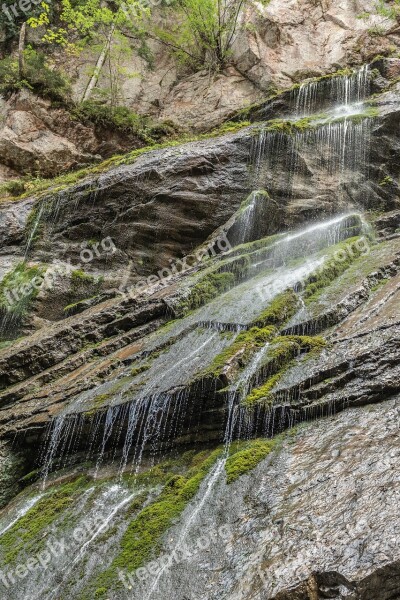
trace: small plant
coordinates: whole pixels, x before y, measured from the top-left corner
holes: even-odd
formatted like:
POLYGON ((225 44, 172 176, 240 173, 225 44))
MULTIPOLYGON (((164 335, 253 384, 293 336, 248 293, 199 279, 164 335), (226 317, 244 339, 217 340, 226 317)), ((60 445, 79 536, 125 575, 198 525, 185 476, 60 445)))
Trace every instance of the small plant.
POLYGON ((4 194, 9 195, 13 197, 16 197, 22 194, 26 191, 26 181, 19 179, 15 180, 12 180, 5 183, 0 186, 0 195, 4 194))
POLYGON ((392 185, 394 182, 393 178, 389 176, 385 176, 379 183, 380 186, 383 187, 390 185, 392 185))
POLYGON ((23 262, 17 265, 13 270, 6 274, 0 284, 0 310, 4 313, 12 314, 15 318, 19 318, 25 315, 29 310, 31 303, 38 294, 43 278, 45 271, 45 267, 35 266, 29 266, 23 262))

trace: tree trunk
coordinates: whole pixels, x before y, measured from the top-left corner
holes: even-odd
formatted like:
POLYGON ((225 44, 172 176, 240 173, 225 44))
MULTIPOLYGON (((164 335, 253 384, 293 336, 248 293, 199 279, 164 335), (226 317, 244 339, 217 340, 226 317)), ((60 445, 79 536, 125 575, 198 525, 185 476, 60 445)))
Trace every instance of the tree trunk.
POLYGON ((19 76, 20 80, 25 79, 26 74, 25 63, 25 59, 24 55, 26 35, 26 22, 24 22, 21 27, 19 37, 18 54, 19 76))
POLYGON ((110 47, 113 34, 115 29, 115 25, 112 25, 106 41, 99 57, 96 64, 95 70, 89 82, 82 99, 82 102, 89 100, 92 93, 96 85, 103 67, 110 47))

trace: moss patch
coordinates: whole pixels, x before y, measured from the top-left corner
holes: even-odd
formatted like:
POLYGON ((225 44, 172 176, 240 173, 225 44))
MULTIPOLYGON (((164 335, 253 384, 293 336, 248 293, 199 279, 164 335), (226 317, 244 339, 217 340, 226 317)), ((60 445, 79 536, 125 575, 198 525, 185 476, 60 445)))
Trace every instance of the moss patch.
POLYGON ((3 555, 4 564, 11 564, 17 559, 20 552, 24 551, 29 554, 35 555, 40 551, 44 544, 43 531, 57 519, 62 514, 64 510, 71 506, 78 496, 87 485, 88 481, 86 477, 80 477, 74 481, 63 485, 49 492, 41 499, 0 538, 0 549, 3 555))
POLYGON ((263 385, 254 389, 244 400, 242 404, 250 408, 256 405, 268 405, 273 401, 272 390, 279 381, 286 371, 295 357, 304 352, 320 352, 326 345, 325 339, 319 336, 278 336, 272 341, 267 357, 266 367, 268 374, 268 378, 263 385))
POLYGON ((253 327, 249 330, 239 334, 233 343, 222 352, 216 356, 211 365, 205 370, 204 375, 211 375, 217 379, 225 366, 236 356, 239 368, 245 366, 256 350, 262 347, 272 339, 276 335, 277 331, 275 327, 270 326, 265 328, 253 327))
POLYGON ((255 440, 241 444, 245 446, 243 449, 236 452, 228 458, 225 465, 226 477, 227 484, 231 484, 241 476, 251 471, 275 449, 277 445, 277 438, 269 440, 255 440))
POLYGON ((120 542, 120 551, 108 569, 99 576, 95 584, 98 592, 102 590, 108 590, 112 584, 116 583, 118 569, 133 571, 158 555, 162 548, 162 536, 173 524, 174 520, 178 518, 186 506, 194 497, 198 491, 202 481, 223 451, 218 449, 212 452, 201 453, 197 459, 193 458, 192 467, 185 475, 177 474, 169 477, 157 499, 151 504, 143 509, 130 523, 120 542))
POLYGON ((192 288, 187 298, 179 303, 179 310, 186 312, 200 307, 218 296, 232 287, 235 282, 235 277, 233 273, 224 272, 226 273, 211 273, 206 276, 192 288))
POLYGON ((278 295, 260 315, 253 321, 253 325, 260 327, 264 327, 270 325, 282 325, 295 314, 299 306, 299 298, 293 289, 289 289, 278 295))
POLYGON ((151 368, 151 365, 147 363, 136 367, 133 367, 131 370, 131 376, 134 377, 135 377, 140 374, 147 371, 151 368))
POLYGON ((364 255, 366 247, 365 238, 359 237, 355 237, 346 240, 334 247, 330 257, 326 261, 321 268, 307 278, 304 283, 303 298, 307 304, 317 299, 324 289, 329 286, 332 282, 345 272, 360 256, 364 255))

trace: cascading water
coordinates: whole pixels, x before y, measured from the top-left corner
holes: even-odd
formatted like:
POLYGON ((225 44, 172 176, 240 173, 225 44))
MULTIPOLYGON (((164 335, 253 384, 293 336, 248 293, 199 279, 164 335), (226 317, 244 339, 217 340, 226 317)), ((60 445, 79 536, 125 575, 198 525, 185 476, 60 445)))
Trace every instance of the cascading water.
POLYGON ((305 82, 292 92, 292 102, 297 116, 308 116, 316 113, 324 104, 330 108, 333 104, 337 107, 345 106, 346 107, 359 103, 366 99, 370 92, 370 70, 369 65, 365 65, 360 69, 354 73, 330 76, 314 81, 305 82))
POLYGON ((313 157, 318 157, 319 173, 326 173, 326 178, 335 189, 339 201, 346 198, 345 188, 347 180, 346 173, 360 173, 360 182, 366 174, 371 122, 369 108, 364 103, 370 93, 370 69, 367 65, 353 74, 333 77, 305 83, 293 92, 292 99, 294 113, 287 123, 292 124, 290 133, 286 133, 271 122, 262 127, 259 134, 254 140, 250 159, 254 174, 254 187, 268 189, 272 193, 284 193, 289 200, 297 180, 303 176, 303 170, 316 159, 309 157, 308 151, 311 147, 313 157), (278 163, 282 163, 280 172, 287 174, 281 181, 271 181, 271 174, 275 172, 278 163), (322 115, 324 104, 334 108, 322 115))
MULTIPOLYGON (((357 215, 343 215, 279 237, 274 243, 252 252, 246 280, 173 325, 165 336, 156 334, 156 344, 149 338, 149 358, 139 358, 139 375, 132 377, 128 368, 117 381, 112 380, 82 393, 58 416, 51 422, 42 458, 43 466, 42 473, 44 482, 56 462, 62 465, 64 458, 82 448, 82 439, 86 440, 85 451, 88 459, 95 459, 98 471, 104 458, 119 459, 121 474, 130 462, 132 470, 138 470, 145 448, 151 449, 153 456, 160 454, 164 443, 177 437, 190 416, 191 394, 202 393, 201 387, 190 391, 190 381, 233 341, 224 334, 230 331, 234 337, 244 330, 279 293, 296 285, 321 265, 324 259, 320 251, 360 231, 362 225, 357 215), (97 408, 88 428, 86 413, 91 413, 93 403, 97 408), (98 405, 97 397, 110 400, 104 404, 104 410, 98 405), (303 258, 301 265, 295 264, 298 258, 303 258), (149 360, 155 350, 156 357, 149 360), (158 350, 167 344, 162 352, 158 350)), ((259 354, 244 371, 229 395, 225 443, 229 448, 238 415, 238 402, 250 384, 264 352, 262 348, 259 354)))
MULTIPOLYGON (((238 216, 233 249, 204 269, 214 269, 213 275, 233 275, 232 284, 216 297, 212 296, 179 319, 144 339, 143 345, 117 367, 117 373, 76 395, 50 423, 41 459, 43 490, 19 506, 0 526, 0 536, 4 535, 46 495, 49 475, 57 467, 69 466, 71 456, 92 460, 90 486, 81 496, 76 513, 99 517, 101 521, 82 545, 72 543, 73 558, 62 557, 54 578, 47 581, 37 576, 34 593, 27 583, 23 590, 27 597, 55 600, 63 583, 73 577, 76 566, 89 560, 87 550, 100 541, 104 530, 118 515, 131 510, 131 505, 142 492, 137 483, 140 467, 152 465, 177 442, 185 444, 199 423, 193 424, 193 412, 201 414, 205 406, 210 409, 211 418, 220 418, 221 454, 202 481, 200 491, 185 511, 171 550, 184 545, 211 503, 215 486, 224 485, 225 466, 235 438, 254 437, 260 430, 264 436, 271 436, 294 423, 296 419, 290 411, 290 403, 269 407, 261 414, 254 410, 250 418, 242 404, 252 390, 264 383, 268 374, 266 364, 272 341, 254 347, 223 381, 214 382, 220 375, 206 373, 209 366, 245 332, 266 326, 257 324, 257 317, 283 292, 292 289, 298 293, 300 305, 302 283, 323 265, 333 246, 363 231, 362 218, 356 213, 345 213, 304 226, 300 229, 263 240, 257 235, 257 221, 260 217, 259 206, 268 197, 270 177, 278 163, 285 166, 276 187, 287 192, 278 199, 290 200, 293 185, 308 159, 307 149, 312 147, 314 162, 339 192, 346 182, 346 171, 365 173, 368 153, 369 118, 352 119, 363 110, 363 103, 369 92, 369 71, 367 67, 354 74, 304 84, 296 92, 292 122, 314 114, 327 102, 335 107, 326 115, 319 115, 312 127, 301 130, 295 127, 288 133, 263 127, 253 145, 250 158, 254 175, 254 190, 238 216), (117 485, 101 488, 106 464, 119 477, 117 485), (127 485, 128 472, 136 474, 127 485)), ((160 597, 160 584, 167 571, 167 565, 153 579, 143 595, 148 600, 156 593, 160 597)), ((48 214, 42 204, 33 223, 26 250, 27 257, 43 215, 48 214)), ((204 273, 200 268, 191 283, 201 281, 204 273)), ((58 203, 50 213, 55 220, 59 209, 58 203)), ((123 532, 122 526, 114 539, 118 542, 123 532)), ((274 334, 287 335, 276 327, 274 334)), ((89 567, 96 572, 94 558, 89 567)), ((152 500, 151 491, 143 505, 152 500)), ((304 301, 301 310, 306 311, 304 301)))

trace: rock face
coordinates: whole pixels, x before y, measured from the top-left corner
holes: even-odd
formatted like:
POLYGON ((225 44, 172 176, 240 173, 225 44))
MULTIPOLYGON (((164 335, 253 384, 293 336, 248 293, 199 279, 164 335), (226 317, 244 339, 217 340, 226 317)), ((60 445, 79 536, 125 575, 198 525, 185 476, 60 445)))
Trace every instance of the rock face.
MULTIPOLYGON (((171 262, 188 254, 217 228, 227 224, 232 215, 255 187, 266 190, 279 208, 265 235, 357 206, 365 210, 395 209, 399 207, 400 195, 397 179, 397 140, 399 133, 399 83, 373 99, 380 115, 363 121, 345 141, 359 155, 364 146, 366 155, 356 166, 352 163, 338 171, 329 171, 320 156, 326 154, 331 138, 342 135, 338 129, 323 127, 315 132, 306 130, 296 136, 271 133, 269 137, 255 125, 231 135, 152 152, 142 156, 134 162, 86 179, 81 183, 64 191, 49 194, 36 204, 36 212, 44 211, 40 224, 40 231, 30 249, 29 258, 37 262, 51 263, 55 260, 65 262, 66 256, 77 269, 82 267, 81 252, 89 240, 99 242, 106 237, 111 237, 117 250, 106 261, 97 255, 83 267, 95 275, 110 276, 109 286, 157 273, 160 269, 169 267, 171 262), (273 163, 260 166, 270 150, 268 144, 280 146, 273 163)), ((293 109, 293 97, 289 94, 281 99, 278 107, 275 100, 260 109, 254 118, 262 113, 275 118, 293 109)), ((389 85, 388 71, 397 73, 398 61, 384 61, 380 66, 383 85, 389 85)), ((25 236, 36 227, 36 221, 26 224, 27 211, 22 210, 19 217, 20 232, 25 226, 25 236)), ((5 205, 5 209, 0 208, 0 218, 9 219, 15 210, 5 205)), ((344 147, 339 145, 335 151, 338 164, 344 147)), ((14 245, 12 240, 3 239, 5 247, 14 245)))
POLYGON ((86 165, 99 158, 95 150, 98 143, 92 130, 72 120, 64 109, 52 109, 49 101, 41 100, 28 92, 24 91, 3 103, 2 110, 4 120, 0 135, 0 162, 5 166, 24 175, 36 173, 48 177, 77 167, 86 165))
MULTIPOLYGON (((119 68, 124 74, 121 83, 121 102, 140 114, 149 114, 156 119, 173 121, 181 127, 198 131, 209 130, 234 115, 237 111, 307 78, 333 72, 342 67, 368 62, 378 55, 395 53, 399 34, 393 21, 372 15, 365 19, 358 18, 370 10, 373 14, 374 3, 368 0, 356 2, 345 0, 338 4, 330 0, 308 0, 304 2, 272 0, 268 2, 252 2, 240 17, 241 24, 232 51, 232 65, 216 75, 203 71, 191 74, 181 70, 165 46, 153 40, 148 41, 148 59, 139 57, 143 52, 133 45, 126 61, 122 60, 119 68)), ((104 158, 142 145, 139 140, 109 131, 102 132, 72 121, 65 110, 50 108, 49 103, 25 94, 2 104, 0 112, 4 124, 0 133, 0 178, 38 173, 42 176, 53 176, 66 170, 88 164, 100 156, 104 158)), ((74 101, 80 101, 88 82, 88 73, 95 67, 98 55, 89 50, 78 60, 55 53, 54 60, 74 80, 74 101)), ((104 73, 99 82, 99 89, 111 87, 104 73)), ((153 18, 174 19, 174 14, 160 12, 153 18)), ((33 33, 33 40, 37 43, 37 36, 33 33)))
MULTIPOLYGON (((238 600, 246 598, 284 600, 319 600, 325 598, 360 600, 395 598, 399 588, 399 550, 396 541, 400 526, 397 516, 386 518, 398 501, 397 485, 400 454, 398 439, 399 396, 379 405, 348 410, 341 414, 304 427, 274 455, 261 464, 251 474, 228 486, 223 481, 216 485, 205 503, 201 518, 193 525, 186 542, 189 549, 196 549, 196 540, 224 525, 232 532, 229 541, 213 538, 213 544, 205 551, 197 550, 180 565, 175 565, 160 579, 159 586, 153 593, 153 598, 171 598, 177 595, 238 600)), ((191 513, 192 507, 183 515, 182 522, 170 530, 168 539, 178 540, 191 513)), ((166 539, 163 553, 169 554, 175 546, 166 539)), ((134 598, 140 598, 143 591, 138 581, 138 589, 130 591, 134 598)))
MULTIPOLYGON (((283 119, 244 127, 238 133, 155 151, 67 188, 0 207, 1 267, 7 274, 1 289, 2 333, 7 323, 6 299, 30 272, 69 266, 70 270, 14 311, 39 331, 15 339, 27 330, 15 328, 13 339, 3 339, 0 354, 0 462, 3 466, 4 504, 21 488, 22 492, 0 515, 0 556, 8 570, 39 554, 46 541, 66 536, 72 556, 62 553, 48 571, 40 569, 6 588, 10 600, 37 596, 53 600, 62 588, 73 599, 182 598, 284 600, 387 600, 400 596, 397 498, 400 325, 400 198, 398 182, 399 84, 386 79, 399 67, 395 60, 378 63, 373 87, 360 87, 365 71, 357 76, 356 96, 365 93, 355 115, 333 113, 312 118, 299 113, 296 123, 286 121, 296 99, 291 92, 279 98, 283 119), (76 539, 71 528, 88 522, 95 515, 102 521, 85 542, 76 539), (150 560, 173 555, 178 547, 185 550, 185 558, 157 570, 150 560), (77 302, 64 306, 73 286, 77 302), (13 266, 24 258, 27 262, 10 272, 7 261, 13 266), (229 530, 229 537, 214 534, 223 526, 229 530), (212 544, 198 544, 205 536, 212 537, 212 544), (86 264, 81 251, 92 253, 86 264)), ((256 109, 268 115, 276 106, 276 100, 256 109)), ((347 77, 341 83, 351 88, 355 80, 347 77)))
MULTIPOLYGON (((390 53, 398 43, 398 33, 394 22, 372 15, 366 19, 359 19, 360 15, 368 11, 373 12, 374 4, 368 0, 354 2, 347 0, 338 3, 331 0, 307 0, 303 2, 272 0, 268 2, 251 3, 241 17, 241 29, 233 47, 232 56, 233 67, 214 77, 206 73, 182 74, 174 61, 163 46, 151 40, 149 44, 155 67, 151 68, 146 60, 133 55, 125 65, 127 72, 136 75, 123 82, 123 93, 129 106, 142 113, 149 113, 162 118, 171 118, 180 125, 201 130, 207 129, 230 117, 238 110, 260 100, 277 89, 284 89, 311 76, 316 76, 335 71, 339 67, 367 62, 377 55, 390 53)), ((87 79, 87 74, 83 71, 76 84, 77 91, 81 94, 87 79)), ((96 57, 87 57, 89 64, 96 63, 96 57)), ((108 86, 105 78, 102 85, 108 86)))

